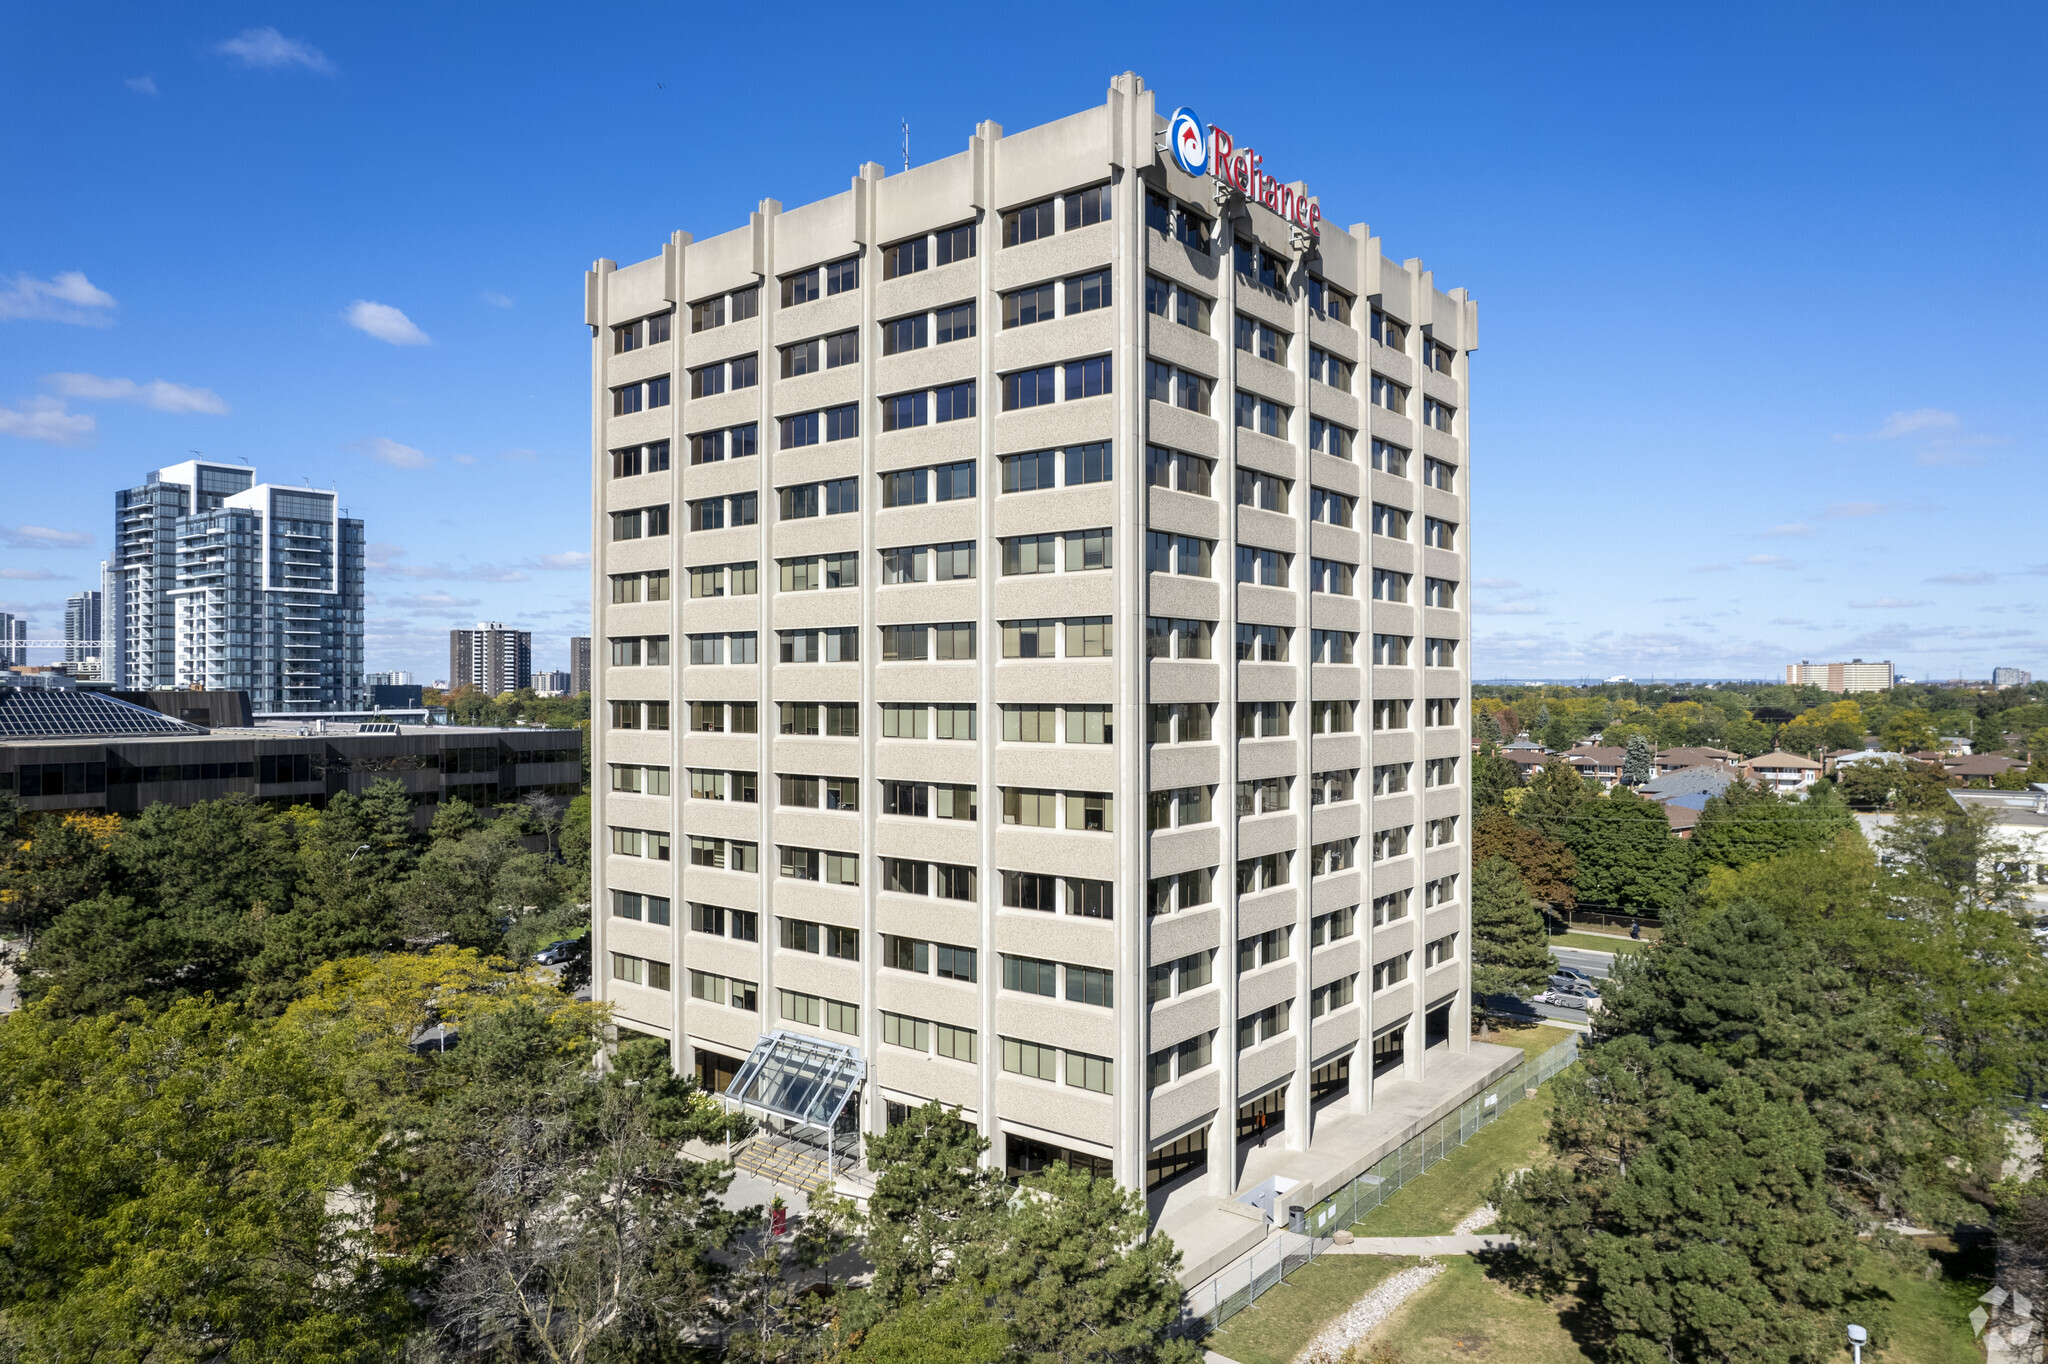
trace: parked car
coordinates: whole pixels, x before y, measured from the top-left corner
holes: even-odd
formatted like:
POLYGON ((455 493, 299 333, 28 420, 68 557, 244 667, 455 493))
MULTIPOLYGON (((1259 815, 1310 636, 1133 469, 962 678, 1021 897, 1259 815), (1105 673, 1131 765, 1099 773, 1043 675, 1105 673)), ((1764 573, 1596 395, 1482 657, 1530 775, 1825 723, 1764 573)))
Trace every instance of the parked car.
POLYGON ((1590 1013, 1598 1009, 1601 1001, 1598 993, 1579 987, 1553 987, 1535 995, 1532 1002, 1547 1004, 1559 1008, 1584 1010, 1590 1013))
POLYGON ((550 944, 537 953, 534 959, 537 964, 548 965, 560 965, 566 963, 574 956, 580 940, 559 940, 550 944))
POLYGON ((1550 986, 1557 988, 1577 988, 1597 993, 1598 988, 1591 976, 1584 972, 1574 968, 1560 966, 1548 979, 1550 986))

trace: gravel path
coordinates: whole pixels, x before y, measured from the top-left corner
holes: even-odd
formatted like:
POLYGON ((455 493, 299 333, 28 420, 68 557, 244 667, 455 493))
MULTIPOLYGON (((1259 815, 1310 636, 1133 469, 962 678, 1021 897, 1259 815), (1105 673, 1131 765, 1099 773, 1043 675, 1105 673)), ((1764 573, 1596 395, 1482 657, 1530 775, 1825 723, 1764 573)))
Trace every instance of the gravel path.
POLYGON ((1390 1316, 1399 1305, 1424 1287, 1446 1268, 1442 1264, 1428 1263, 1397 1272, 1362 1298, 1324 1328, 1296 1358, 1295 1364, 1337 1364, 1347 1350, 1364 1339, 1390 1316))
POLYGON ((1478 1232, 1483 1228, 1492 1225, 1497 1219, 1498 1215, 1495 1209, 1489 1205, 1483 1205, 1456 1223, 1452 1235, 1463 1236, 1478 1232))

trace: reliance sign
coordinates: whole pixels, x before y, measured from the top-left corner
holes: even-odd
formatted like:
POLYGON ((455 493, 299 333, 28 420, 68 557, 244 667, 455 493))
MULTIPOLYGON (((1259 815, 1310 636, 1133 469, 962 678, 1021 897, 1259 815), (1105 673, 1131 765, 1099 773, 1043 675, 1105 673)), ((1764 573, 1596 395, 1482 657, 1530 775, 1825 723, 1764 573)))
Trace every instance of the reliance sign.
POLYGON ((1177 164, 1190 175, 1208 175, 1307 231, 1313 237, 1320 238, 1321 206, 1261 170, 1262 156, 1249 148, 1238 150, 1230 133, 1211 124, 1205 127, 1190 108, 1183 106, 1174 111, 1168 126, 1168 146, 1177 164))

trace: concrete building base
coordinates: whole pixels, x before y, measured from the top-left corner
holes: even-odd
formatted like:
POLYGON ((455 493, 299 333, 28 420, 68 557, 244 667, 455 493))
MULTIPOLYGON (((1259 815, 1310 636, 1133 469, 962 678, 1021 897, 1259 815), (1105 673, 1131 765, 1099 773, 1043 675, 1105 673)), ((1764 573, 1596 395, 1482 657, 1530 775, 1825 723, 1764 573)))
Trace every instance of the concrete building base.
MULTIPOLYGON (((1473 1041, 1469 1052, 1433 1054, 1427 1081, 1404 1081, 1376 1090, 1371 1112, 1357 1113, 1327 1110, 1319 1116, 1305 1149, 1257 1148, 1245 1157, 1234 1187, 1241 1193, 1275 1177, 1298 1182, 1285 1201, 1310 1208, 1525 1062, 1522 1050, 1473 1041)), ((1181 1283, 1192 1289, 1263 1243, 1276 1227, 1285 1229, 1285 1211, 1272 1223, 1256 1208, 1208 1194, 1205 1182, 1197 1178, 1153 1201, 1154 1232, 1172 1237, 1183 1256, 1181 1283)))

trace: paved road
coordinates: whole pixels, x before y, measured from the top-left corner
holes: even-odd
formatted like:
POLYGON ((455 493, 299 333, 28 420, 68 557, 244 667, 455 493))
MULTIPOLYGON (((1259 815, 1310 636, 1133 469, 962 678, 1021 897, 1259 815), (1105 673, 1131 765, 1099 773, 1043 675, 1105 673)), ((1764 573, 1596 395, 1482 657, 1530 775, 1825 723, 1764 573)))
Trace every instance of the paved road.
POLYGON ((1615 954, 1572 947, 1552 946, 1551 953, 1560 965, 1574 968, 1584 972, 1595 979, 1603 979, 1609 974, 1613 966, 1615 954))

